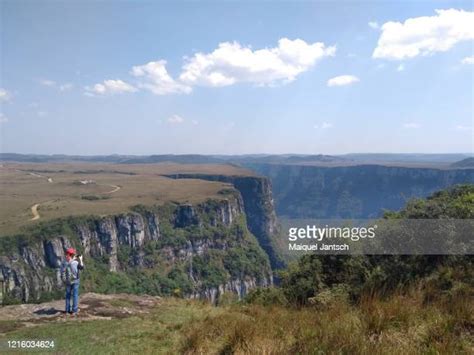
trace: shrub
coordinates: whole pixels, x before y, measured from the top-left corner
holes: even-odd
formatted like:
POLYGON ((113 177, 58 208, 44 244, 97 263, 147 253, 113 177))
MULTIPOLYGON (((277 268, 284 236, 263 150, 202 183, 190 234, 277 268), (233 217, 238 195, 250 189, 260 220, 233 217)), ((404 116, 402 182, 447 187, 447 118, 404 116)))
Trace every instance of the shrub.
POLYGON ((244 302, 250 304, 256 304, 264 306, 278 305, 283 306, 289 305, 282 288, 270 287, 268 288, 257 288, 252 290, 248 293, 244 299, 244 302))
POLYGON ((238 302, 238 298, 237 294, 230 292, 226 292, 224 293, 219 295, 218 299, 217 300, 217 305, 219 306, 223 306, 228 305, 235 304, 238 302))

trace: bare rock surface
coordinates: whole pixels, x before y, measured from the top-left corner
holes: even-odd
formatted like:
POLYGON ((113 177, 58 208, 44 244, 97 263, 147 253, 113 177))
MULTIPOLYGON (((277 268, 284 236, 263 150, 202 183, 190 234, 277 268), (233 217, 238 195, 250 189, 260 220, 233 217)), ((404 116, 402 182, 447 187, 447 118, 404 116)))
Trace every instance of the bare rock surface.
POLYGON ((20 328, 24 326, 32 326, 47 322, 60 322, 76 320, 85 320, 126 318, 132 316, 149 313, 153 307, 157 306, 160 302, 160 297, 156 296, 123 294, 117 294, 109 295, 93 293, 87 293, 80 296, 80 300, 79 304, 80 310, 77 317, 64 313, 64 300, 58 300, 37 304, 25 304, 5 306, 0 308, 0 319, 4 322, 16 322, 15 328, 20 328))

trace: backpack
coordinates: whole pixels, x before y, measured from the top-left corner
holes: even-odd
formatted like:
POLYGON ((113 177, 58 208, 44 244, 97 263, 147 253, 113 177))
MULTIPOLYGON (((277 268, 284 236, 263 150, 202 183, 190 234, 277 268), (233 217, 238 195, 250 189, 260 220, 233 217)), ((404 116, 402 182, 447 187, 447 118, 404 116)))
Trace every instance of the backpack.
POLYGON ((75 275, 72 271, 71 263, 73 260, 69 261, 64 261, 63 264, 61 274, 61 278, 64 284, 72 284, 77 279, 77 275, 75 275))

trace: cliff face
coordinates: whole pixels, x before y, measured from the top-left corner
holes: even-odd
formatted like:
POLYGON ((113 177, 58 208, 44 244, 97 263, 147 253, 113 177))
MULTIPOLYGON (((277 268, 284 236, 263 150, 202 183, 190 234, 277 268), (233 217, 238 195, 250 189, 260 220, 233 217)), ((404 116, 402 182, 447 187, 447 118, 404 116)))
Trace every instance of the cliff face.
POLYGON ((278 269, 282 267, 283 263, 275 251, 273 238, 278 237, 279 229, 275 212, 272 190, 272 186, 270 180, 264 177, 244 176, 237 176, 198 174, 174 174, 167 177, 178 179, 190 178, 224 182, 232 184, 240 193, 243 199, 243 205, 247 221, 248 229, 255 235, 258 240, 260 245, 268 255, 273 269, 278 269))
POLYGON ((376 165, 367 165, 340 167, 325 167, 267 164, 246 164, 247 167, 271 179, 275 198, 276 210, 279 216, 283 216, 291 218, 367 218, 378 217, 383 213, 383 209, 397 210, 404 206, 408 199, 416 197, 425 197, 438 190, 460 183, 474 183, 474 169, 458 169, 446 170, 429 168, 395 167, 376 165))
POLYGON ((83 253, 86 267, 80 281, 85 290, 104 292, 128 292, 158 294, 178 294, 186 297, 211 299, 214 303, 223 293, 231 292, 242 298, 252 287, 272 285, 272 274, 268 258, 259 246, 257 240, 246 228, 242 196, 234 190, 221 198, 194 205, 184 204, 147 208, 139 205, 132 212, 114 216, 100 217, 81 217, 45 222, 28 235, 5 237, 0 240, 0 279, 4 301, 11 302, 15 300, 30 302, 46 299, 61 292, 62 286, 59 271, 66 247, 74 247, 83 253))

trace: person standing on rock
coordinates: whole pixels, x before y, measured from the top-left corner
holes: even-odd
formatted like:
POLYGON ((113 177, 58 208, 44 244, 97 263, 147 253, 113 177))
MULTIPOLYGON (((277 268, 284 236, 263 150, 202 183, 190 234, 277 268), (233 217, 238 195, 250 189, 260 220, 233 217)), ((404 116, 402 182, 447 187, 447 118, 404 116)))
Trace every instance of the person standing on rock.
POLYGON ((66 289, 65 296, 65 308, 66 314, 73 314, 77 317, 78 309, 79 292, 80 278, 80 272, 84 267, 82 255, 76 256, 76 250, 72 248, 68 248, 66 251, 66 260, 62 262, 61 271, 61 276, 62 280, 65 285, 66 289), (72 298, 72 308, 71 305, 71 296, 72 298))

